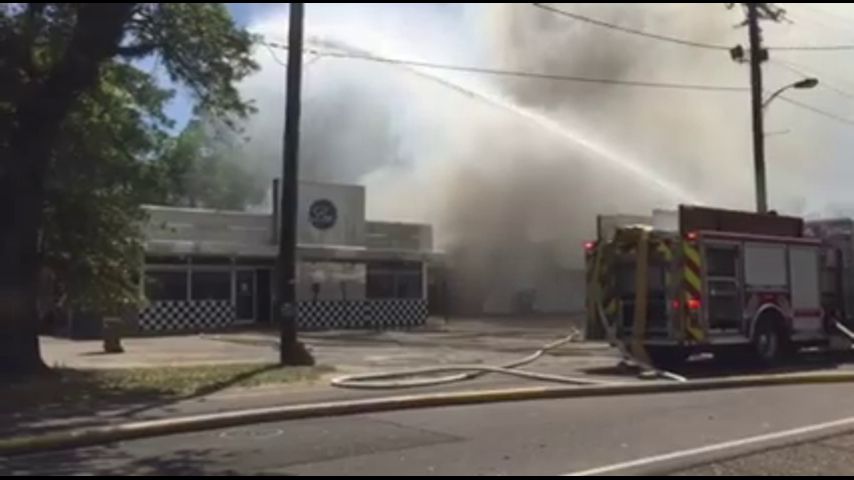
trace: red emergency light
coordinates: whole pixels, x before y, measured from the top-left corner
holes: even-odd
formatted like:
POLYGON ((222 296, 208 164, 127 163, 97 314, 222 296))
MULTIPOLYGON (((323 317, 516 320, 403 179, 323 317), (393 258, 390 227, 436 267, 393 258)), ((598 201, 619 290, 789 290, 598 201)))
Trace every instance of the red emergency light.
POLYGON ((690 232, 688 232, 686 236, 688 240, 693 241, 697 240, 698 236, 698 233, 694 231, 690 232))
POLYGON ((589 241, 584 243, 584 249, 587 251, 592 251, 596 246, 596 242, 592 241, 589 241))
POLYGON ((701 307, 701 303, 699 299, 695 299, 693 298, 688 300, 687 305, 687 306, 689 310, 699 310, 701 307))

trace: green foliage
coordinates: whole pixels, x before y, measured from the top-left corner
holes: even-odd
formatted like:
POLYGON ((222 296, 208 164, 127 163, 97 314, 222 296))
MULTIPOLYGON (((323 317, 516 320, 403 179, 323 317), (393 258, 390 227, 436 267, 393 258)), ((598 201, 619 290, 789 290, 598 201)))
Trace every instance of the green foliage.
POLYGON ((45 217, 41 248, 44 265, 57 277, 71 305, 89 310, 117 311, 139 300, 138 269, 142 256, 142 233, 139 226, 146 220, 139 204, 160 197, 165 187, 162 177, 153 162, 145 159, 157 154, 166 139, 164 129, 170 123, 161 110, 172 94, 157 87, 148 75, 129 65, 115 63, 105 67, 98 87, 84 95, 63 125, 59 145, 54 152, 47 179, 45 217))
POLYGON ((160 162, 167 185, 165 203, 174 205, 232 210, 242 210, 263 200, 266 189, 266 185, 259 175, 247 168, 244 161, 243 142, 233 130, 216 128, 213 122, 197 119, 190 122, 177 138, 170 142, 160 162))
POLYGON ((128 37, 135 39, 131 44, 123 47, 122 52, 129 57, 144 55, 154 52, 158 54, 172 80, 184 83, 191 88, 199 101, 198 108, 226 120, 233 114, 244 116, 252 111, 251 106, 241 99, 235 87, 235 81, 254 71, 258 67, 248 54, 254 38, 249 33, 236 27, 224 4, 218 3, 147 3, 138 5, 134 16, 129 25, 128 37))
MULTIPOLYGON (((153 55, 171 79, 190 87, 200 107, 226 124, 253 111, 250 104, 240 97, 234 84, 257 68, 251 57, 252 36, 235 25, 224 4, 212 3, 61 4, 9 3, 0 6, 0 125, 0 185, 11 185, 25 177, 39 187, 43 213, 39 238, 40 262, 54 274, 73 304, 100 311, 113 311, 140 300, 136 283, 142 252, 141 224, 145 219, 140 204, 170 197, 176 174, 210 169, 206 163, 192 163, 193 171, 167 161, 174 143, 166 133, 171 124, 162 109, 173 93, 158 87, 152 75, 133 66, 133 62, 153 55)), ((0 244, 14 245, 24 241, 26 233, 9 230, 0 233, 0 244)), ((216 167, 217 178, 241 178, 228 167, 216 167)), ((225 203, 236 201, 228 186, 217 196, 225 203)))

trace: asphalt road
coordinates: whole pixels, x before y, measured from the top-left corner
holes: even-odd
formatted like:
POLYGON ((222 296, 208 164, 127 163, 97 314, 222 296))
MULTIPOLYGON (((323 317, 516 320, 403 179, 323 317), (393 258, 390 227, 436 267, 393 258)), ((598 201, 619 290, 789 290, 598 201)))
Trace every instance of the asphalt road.
MULTIPOLYGON (((206 474, 327 475, 480 474, 553 475, 603 468, 602 473, 646 473, 653 471, 688 473, 725 473, 733 471, 732 461, 741 461, 755 469, 783 468, 784 462, 799 463, 798 448, 809 448, 810 444, 757 453, 757 449, 812 439, 817 434, 835 435, 835 445, 854 445, 849 436, 839 436, 849 428, 854 430, 854 418, 822 431, 802 432, 803 428, 854 417, 854 385, 806 385, 637 396, 536 401, 403 411, 379 414, 264 424, 232 429, 147 439, 106 446, 0 460, 1 474, 206 474), (609 470, 610 466, 635 462, 627 469, 609 470), (763 441, 732 442, 758 436, 763 441), (777 439, 774 432, 795 430, 777 439), (739 459, 719 461, 722 454, 739 459)), ((802 456, 819 473, 832 465, 832 473, 854 472, 854 455, 836 455, 831 463, 812 448, 802 456)))
POLYGON ((795 476, 830 476, 851 475, 854 470, 854 435, 849 434, 829 437, 785 447, 772 449, 753 454, 739 456, 722 461, 712 462, 691 468, 678 470, 671 475, 688 476, 750 476, 754 475, 795 476))

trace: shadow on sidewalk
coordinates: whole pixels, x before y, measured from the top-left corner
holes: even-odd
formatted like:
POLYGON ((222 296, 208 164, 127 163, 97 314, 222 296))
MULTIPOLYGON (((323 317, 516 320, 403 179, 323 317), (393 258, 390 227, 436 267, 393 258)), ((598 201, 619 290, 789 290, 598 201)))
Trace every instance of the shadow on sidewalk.
POLYGON ((257 368, 234 376, 226 380, 201 387, 191 394, 175 396, 150 403, 146 405, 131 408, 122 411, 120 416, 135 416, 150 410, 163 408, 173 404, 194 399, 213 394, 226 389, 237 385, 260 374, 281 368, 279 365, 272 364, 263 366, 257 368))
MULTIPOLYGON (((223 372, 217 372, 217 376, 205 376, 212 369, 204 367, 185 367, 172 370, 184 370, 180 382, 170 377, 163 377, 165 369, 94 370, 55 369, 37 377, 16 381, 0 378, 0 436, 40 433, 61 428, 92 426, 133 418, 154 410, 165 409, 177 403, 195 399, 252 381, 256 377, 281 368, 275 364, 245 366, 223 366, 223 372)), ((296 379, 311 378, 319 369, 284 373, 296 379)))

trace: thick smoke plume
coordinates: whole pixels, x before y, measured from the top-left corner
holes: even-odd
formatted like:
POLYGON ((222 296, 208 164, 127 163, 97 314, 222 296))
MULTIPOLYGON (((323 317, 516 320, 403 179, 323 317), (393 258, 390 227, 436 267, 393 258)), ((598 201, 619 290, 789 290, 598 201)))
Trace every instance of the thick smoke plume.
MULTIPOLYGON (((455 74, 354 60, 306 57, 302 176, 312 180, 362 183, 368 186, 368 213, 372 218, 431 222, 458 280, 454 293, 492 311, 511 311, 527 296, 537 310, 567 310, 581 306, 581 244, 594 236, 595 215, 611 213, 647 213, 653 208, 674 208, 680 202, 692 201, 737 208, 753 206, 749 103, 746 93, 686 91, 455 74), (677 188, 668 190, 654 180, 672 183, 677 188)), ((433 38, 404 39, 406 28, 393 29, 387 42, 365 33, 376 17, 343 20, 347 27, 335 28, 335 21, 308 31, 312 41, 333 41, 344 48, 406 58, 421 58, 536 72, 678 83, 747 86, 747 68, 731 61, 726 51, 704 50, 631 37, 545 12, 526 3, 467 6, 451 33, 436 27, 433 38), (464 45, 448 46, 448 37, 467 39, 464 45)), ((781 102, 773 106, 767 129, 789 128, 793 133, 768 138, 769 185, 773 207, 795 214, 820 207, 835 195, 815 187, 834 175, 816 177, 813 172, 830 164, 827 158, 845 133, 781 102)), ((562 8, 622 25, 722 45, 744 43, 746 32, 736 27, 743 14, 719 4, 555 4, 562 8)), ((247 126, 253 149, 252 160, 268 165, 270 178, 278 173, 283 104, 283 69, 266 49, 257 51, 265 71, 245 84, 244 91, 258 99, 260 111, 247 126)), ((790 43, 816 40, 784 25, 768 27, 766 37, 790 43)), ((768 89, 796 80, 798 76, 767 66, 768 89)), ((800 93, 805 101, 833 108, 834 102, 800 93)))

